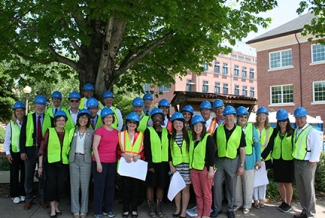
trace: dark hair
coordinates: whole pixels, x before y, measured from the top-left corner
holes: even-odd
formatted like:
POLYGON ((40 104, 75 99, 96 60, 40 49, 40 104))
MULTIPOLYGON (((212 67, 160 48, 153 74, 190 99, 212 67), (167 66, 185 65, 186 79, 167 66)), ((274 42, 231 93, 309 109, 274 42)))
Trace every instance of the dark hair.
MULTIPOLYGON (((182 120, 178 120, 183 122, 183 127, 182 132, 183 136, 183 140, 185 140, 186 144, 187 151, 189 151, 189 147, 190 141, 189 139, 188 132, 186 129, 184 124, 186 123, 182 120)), ((172 146, 175 140, 176 132, 175 128, 173 126, 172 131, 170 143, 172 149, 173 148, 172 146)))
POLYGON ((80 127, 79 120, 79 119, 82 115, 86 115, 88 117, 88 121, 86 125, 86 126, 88 129, 90 125, 90 121, 91 117, 90 114, 85 113, 81 113, 77 115, 77 119, 76 126, 79 127, 80 127))
MULTIPOLYGON (((206 128, 204 123, 202 123, 203 127, 203 129, 200 136, 201 136, 201 139, 203 139, 203 138, 207 132, 206 128)), ((192 135, 192 139, 195 140, 196 140, 197 136, 194 130, 194 125, 191 126, 192 135)))
MULTIPOLYGON (((187 111, 182 111, 183 117, 185 115, 183 113, 186 112, 191 114, 191 117, 189 121, 188 122, 190 128, 191 126, 191 121, 193 117, 193 114, 187 111)), ((185 125, 185 122, 184 123, 185 125)))
MULTIPOLYGON (((126 120, 125 127, 126 130, 128 130, 127 122, 131 120, 126 120)), ((136 132, 139 125, 139 122, 136 121, 137 125, 136 129, 135 130, 136 132)))
MULTIPOLYGON (((171 108, 167 107, 168 109, 168 112, 166 116, 167 116, 168 120, 171 119, 170 113, 170 109, 171 108)), ((161 107, 166 107, 166 106, 158 106, 158 109, 159 107, 162 111, 161 107)), ((165 114, 163 114, 163 120, 165 118, 165 114)))
POLYGON ((58 119, 62 117, 65 119, 66 122, 68 118, 65 116, 58 116, 54 118, 54 122, 57 122, 57 118, 58 119))
MULTIPOLYGON (((289 118, 287 118, 286 121, 287 121, 286 130, 287 136, 291 136, 292 135, 294 131, 291 125, 289 118)), ((279 121, 277 121, 277 125, 275 129, 276 132, 280 132, 281 130, 280 126, 279 125, 279 121)))

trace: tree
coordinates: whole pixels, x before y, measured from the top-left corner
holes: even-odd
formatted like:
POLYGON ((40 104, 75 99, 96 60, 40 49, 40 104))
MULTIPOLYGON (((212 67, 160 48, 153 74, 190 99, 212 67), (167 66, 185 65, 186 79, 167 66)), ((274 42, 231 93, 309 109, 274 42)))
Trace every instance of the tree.
MULTIPOLYGON (((97 0, 92 1, 78 0, 62 1, 58 0, 48 1, 41 0, 25 1, 16 1, 2 0, 0 8, 0 31, 2 38, 2 42, 0 46, 0 58, 14 63, 15 68, 11 69, 11 74, 17 76, 21 74, 34 74, 27 70, 38 64, 47 65, 54 62, 61 63, 69 66, 60 74, 65 75, 72 70, 77 72, 81 88, 87 81, 95 85, 95 94, 98 98, 105 90, 112 89, 114 84, 119 85, 137 83, 132 89, 141 90, 144 83, 157 84, 171 84, 175 75, 185 75, 187 68, 196 73, 202 71, 201 66, 213 60, 215 55, 222 53, 226 54, 230 52, 230 48, 222 44, 227 41, 234 45, 235 39, 242 39, 251 31, 257 31, 257 25, 266 26, 270 19, 265 19, 254 15, 271 9, 277 5, 276 0, 241 0, 237 8, 230 4, 226 4, 227 0, 197 0, 187 1, 181 0, 139 1, 117 0, 113 1, 97 0)), ((43 72, 39 71, 33 75, 41 77, 43 72)))
POLYGON ((1 104, 0 109, 0 121, 4 122, 10 120, 13 110, 12 112, 12 107, 15 102, 17 98, 13 91, 15 87, 15 83, 13 79, 8 75, 4 75, 2 71, 3 71, 3 66, 0 66, 0 79, 1 83, 0 90, 0 100, 1 104))

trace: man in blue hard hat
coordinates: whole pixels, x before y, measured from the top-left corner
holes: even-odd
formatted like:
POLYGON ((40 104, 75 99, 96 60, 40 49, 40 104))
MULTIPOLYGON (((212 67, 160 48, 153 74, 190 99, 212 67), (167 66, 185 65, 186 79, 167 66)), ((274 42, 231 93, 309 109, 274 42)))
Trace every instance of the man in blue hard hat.
MULTIPOLYGON (((86 108, 87 110, 87 101, 88 99, 93 97, 94 93, 94 86, 90 83, 86 83, 83 87, 82 94, 83 92, 84 97, 82 97, 80 102, 79 109, 81 109, 86 108)), ((102 110, 103 106, 101 102, 100 102, 98 102, 100 110, 101 108, 102 110)), ((99 113, 100 115, 100 112, 99 113)))
POLYGON ((46 112, 49 115, 53 118, 56 112, 62 110, 66 112, 67 114, 67 109, 63 107, 61 107, 62 97, 62 96, 61 92, 57 91, 54 91, 51 96, 53 107, 49 107, 46 112))
POLYGON ((65 127, 66 130, 69 130, 75 127, 77 121, 78 111, 79 113, 80 98, 81 98, 79 93, 77 91, 73 91, 69 94, 68 98, 70 107, 69 108, 67 112, 66 111, 67 117, 68 118, 65 127))
POLYGON ((88 110, 89 111, 91 116, 90 123, 90 128, 94 130, 102 126, 102 119, 100 115, 98 115, 99 110, 99 106, 98 101, 96 98, 89 98, 87 102, 87 106, 88 110))
POLYGON ((138 125, 137 130, 141 132, 144 132, 149 125, 150 117, 151 116, 144 115, 142 111, 143 111, 144 104, 143 100, 139 97, 135 97, 132 102, 133 110, 139 117, 140 121, 138 125))
POLYGON ((150 116, 152 109, 153 97, 150 93, 146 93, 143 97, 143 99, 142 99, 144 102, 144 107, 143 111, 144 115, 149 116, 150 116))
POLYGON ((106 107, 111 109, 114 113, 114 118, 115 116, 114 123, 113 122, 112 127, 116 129, 120 132, 122 130, 123 126, 123 118, 120 109, 117 108, 112 105, 113 103, 114 96, 112 92, 108 90, 106 91, 105 91, 103 95, 103 99, 105 106, 106 107))
POLYGON ((308 114, 305 108, 299 107, 294 110, 294 115, 296 122, 298 128, 294 131, 293 138, 294 145, 293 146, 293 151, 292 155, 294 159, 294 167, 295 177, 299 198, 300 203, 303 209, 301 213, 293 216, 295 218, 310 218, 315 217, 316 211, 315 185, 315 173, 317 166, 317 162, 319 162, 322 148, 322 139, 319 132, 312 126, 307 123, 307 116, 308 114))
POLYGON ((204 101, 200 104, 200 108, 201 116, 203 117, 205 121, 205 125, 208 133, 212 135, 213 135, 215 131, 218 126, 216 120, 211 117, 212 107, 211 103, 208 101, 204 101))
MULTIPOLYGON (((20 141, 20 155, 22 160, 25 161, 25 188, 26 196, 24 208, 25 210, 29 210, 31 207, 33 199, 33 192, 34 176, 36 164, 38 160, 38 154, 40 145, 43 137, 45 133, 48 128, 53 127, 53 120, 49 115, 45 113, 46 99, 43 95, 39 95, 34 99, 34 103, 35 113, 28 113, 28 115, 24 117, 23 123, 21 128, 20 141)), ((41 176, 39 179, 39 203, 41 207, 46 208, 48 207, 44 200, 44 180, 41 176)))

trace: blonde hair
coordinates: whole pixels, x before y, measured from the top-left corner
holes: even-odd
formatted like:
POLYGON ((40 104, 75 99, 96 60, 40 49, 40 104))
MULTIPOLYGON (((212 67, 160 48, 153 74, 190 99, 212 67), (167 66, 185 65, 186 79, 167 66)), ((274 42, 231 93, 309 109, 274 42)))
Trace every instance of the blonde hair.
MULTIPOLYGON (((266 120, 264 126, 265 129, 267 129, 271 127, 269 123, 269 118, 267 114, 266 116, 266 120)), ((260 123, 258 119, 258 116, 260 115, 256 115, 256 120, 255 124, 254 124, 256 128, 258 128, 260 123)))

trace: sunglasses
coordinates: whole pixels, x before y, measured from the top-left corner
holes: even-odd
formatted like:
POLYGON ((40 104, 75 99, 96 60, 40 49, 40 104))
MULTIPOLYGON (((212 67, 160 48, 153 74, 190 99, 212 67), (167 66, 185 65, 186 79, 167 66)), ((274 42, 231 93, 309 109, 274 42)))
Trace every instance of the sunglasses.
POLYGON ((137 122, 135 121, 127 121, 128 124, 137 124, 137 122))
POLYGON ((70 100, 71 103, 78 103, 80 101, 78 100, 70 100))

